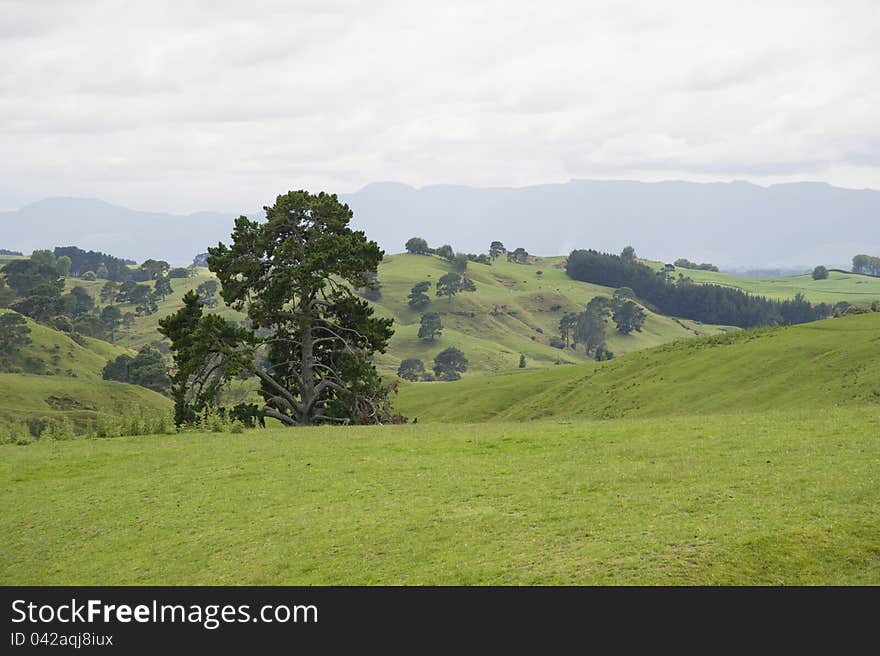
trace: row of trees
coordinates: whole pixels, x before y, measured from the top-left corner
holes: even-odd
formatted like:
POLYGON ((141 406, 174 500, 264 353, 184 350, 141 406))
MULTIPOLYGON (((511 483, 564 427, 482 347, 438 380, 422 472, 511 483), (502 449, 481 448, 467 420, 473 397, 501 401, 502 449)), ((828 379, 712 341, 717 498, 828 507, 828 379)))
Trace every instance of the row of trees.
POLYGON ((632 258, 598 252, 594 250, 576 250, 571 253, 566 264, 566 273, 573 279, 617 288, 626 287, 632 289, 637 297, 651 304, 664 314, 710 323, 736 326, 745 328, 766 325, 787 325, 807 322, 832 315, 833 308, 826 304, 812 305, 799 293, 793 300, 777 301, 748 294, 738 289, 716 285, 696 284, 686 278, 675 281, 666 270, 658 272, 632 258))
POLYGON ((679 258, 674 263, 675 267, 694 270, 701 270, 717 272, 720 271, 718 267, 710 263, 702 263, 698 264, 690 261, 685 258, 679 258))
POLYGON ((454 263, 457 271, 464 272, 469 261, 490 265, 500 256, 506 254, 508 261, 521 264, 528 263, 530 255, 524 248, 519 247, 509 252, 501 241, 492 241, 489 247, 488 253, 481 254, 463 253, 456 253, 450 245, 446 244, 436 248, 431 248, 426 240, 420 237, 412 237, 405 244, 406 251, 411 254, 422 255, 436 255, 454 263))
POLYGON ((432 381, 436 380, 447 381, 453 381, 461 378, 461 374, 467 371, 469 362, 461 350, 453 346, 443 350, 435 356, 432 369, 433 373, 426 371, 422 360, 413 358, 406 359, 401 362, 397 373, 400 378, 411 381, 432 381))
POLYGON ((611 360, 615 355, 606 347, 607 323, 609 318, 615 323, 617 332, 626 336, 634 331, 641 332, 646 316, 645 310, 632 300, 632 291, 627 288, 616 290, 614 297, 610 299, 602 296, 595 297, 586 305, 586 309, 579 313, 566 313, 559 322, 560 341, 550 343, 561 348, 576 348, 579 344, 583 346, 585 352, 597 360, 611 360))
MULTIPOLYGON (((99 338, 114 342, 120 325, 129 328, 133 325, 135 316, 152 314, 158 310, 158 302, 173 292, 170 280, 171 271, 160 262, 150 260, 142 265, 145 276, 152 279, 152 285, 139 283, 131 279, 120 282, 108 280, 100 291, 100 301, 107 306, 99 308, 91 294, 84 287, 76 286, 66 293, 64 274, 70 272, 71 258, 66 255, 57 256, 50 250, 37 250, 28 258, 7 263, 0 271, 4 275, 0 279, 0 306, 9 307, 26 316, 64 332, 99 338), (134 305, 135 313, 124 312, 113 303, 134 305)), ((73 247, 67 247, 67 252, 72 252, 73 247)))
POLYGON ((880 276, 880 257, 872 256, 864 254, 860 254, 853 257, 852 264, 852 272, 857 273, 874 276, 880 276))

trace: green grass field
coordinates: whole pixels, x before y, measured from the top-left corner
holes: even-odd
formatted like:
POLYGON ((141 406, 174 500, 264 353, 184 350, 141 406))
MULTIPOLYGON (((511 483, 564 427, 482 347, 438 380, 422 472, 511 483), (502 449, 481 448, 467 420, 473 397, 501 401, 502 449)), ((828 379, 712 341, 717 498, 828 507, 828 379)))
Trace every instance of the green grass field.
POLYGON ((195 435, 44 442, 26 447, 0 446, 0 584, 880 584, 880 490, 876 480, 880 451, 880 414, 876 408, 814 409, 796 412, 589 422, 550 422, 412 426, 254 431, 239 435, 195 435))
POLYGON ((514 371, 444 383, 417 383, 402 385, 396 406, 399 411, 420 421, 524 421, 549 417, 605 418, 679 415, 808 408, 818 406, 880 404, 880 313, 868 313, 784 328, 734 332, 720 336, 683 341, 628 355, 614 361, 531 372, 514 371))

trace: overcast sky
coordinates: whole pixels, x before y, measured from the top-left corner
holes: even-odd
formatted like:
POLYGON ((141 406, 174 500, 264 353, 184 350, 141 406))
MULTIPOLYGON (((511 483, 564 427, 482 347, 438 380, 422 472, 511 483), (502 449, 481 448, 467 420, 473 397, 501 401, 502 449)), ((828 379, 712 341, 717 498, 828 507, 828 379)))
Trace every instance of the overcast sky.
POLYGON ((290 188, 351 192, 372 181, 393 180, 412 184, 457 183, 481 186, 515 186, 589 178, 785 181, 822 180, 841 186, 880 188, 880 1, 734 1, 436 1, 195 1, 0 0, 0 209, 12 209, 50 195, 92 196, 140 209, 182 212, 197 210, 251 211, 290 188))

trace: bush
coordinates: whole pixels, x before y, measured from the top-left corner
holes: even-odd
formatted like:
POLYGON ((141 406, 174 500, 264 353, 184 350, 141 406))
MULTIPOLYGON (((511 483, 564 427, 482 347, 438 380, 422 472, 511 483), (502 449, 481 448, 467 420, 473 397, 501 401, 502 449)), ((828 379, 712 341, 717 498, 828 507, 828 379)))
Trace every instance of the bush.
POLYGON ((66 417, 51 420, 43 432, 41 438, 46 439, 60 441, 73 439, 76 435, 74 426, 70 419, 66 417))
POLYGON ((92 271, 86 271, 81 275, 81 279, 85 281, 94 281, 98 278, 97 277, 96 273, 92 271))

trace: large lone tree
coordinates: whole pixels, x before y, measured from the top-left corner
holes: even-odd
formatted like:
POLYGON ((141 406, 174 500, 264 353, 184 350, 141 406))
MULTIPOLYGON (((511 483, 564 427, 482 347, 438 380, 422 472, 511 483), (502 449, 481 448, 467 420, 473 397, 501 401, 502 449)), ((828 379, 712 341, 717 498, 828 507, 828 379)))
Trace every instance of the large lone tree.
POLYGON ((236 221, 231 244, 209 248, 208 266, 220 281, 222 297, 228 305, 247 314, 255 351, 250 371, 261 380, 261 394, 265 401, 264 414, 291 426, 333 422, 342 423, 378 423, 388 414, 387 393, 371 361, 373 353, 384 351, 393 332, 391 319, 374 317, 370 304, 355 295, 352 289, 372 287, 375 273, 384 253, 375 242, 348 226, 353 212, 334 195, 297 191, 278 196, 274 205, 265 208, 266 220, 260 223, 241 216, 236 221))

